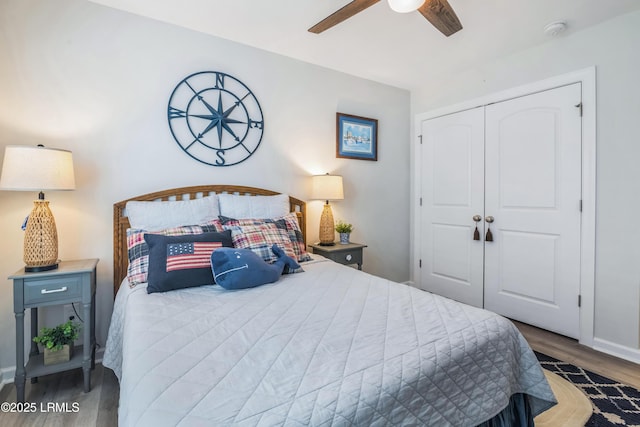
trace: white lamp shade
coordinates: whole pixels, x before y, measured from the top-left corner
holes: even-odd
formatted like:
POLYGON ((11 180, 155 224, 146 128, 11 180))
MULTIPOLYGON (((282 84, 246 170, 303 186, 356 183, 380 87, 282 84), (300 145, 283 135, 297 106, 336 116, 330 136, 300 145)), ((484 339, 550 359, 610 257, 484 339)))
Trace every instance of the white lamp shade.
POLYGON ((72 157, 71 151, 48 148, 41 146, 17 146, 11 145, 6 147, 0 179, 0 190, 27 191, 62 190, 75 190, 75 182, 72 157))
POLYGON ((340 200, 344 199, 342 176, 325 174, 327 175, 317 175, 312 177, 312 190, 311 195, 312 199, 327 200, 340 200))
POLYGON ((396 12, 401 13, 405 13, 412 12, 418 9, 423 4, 425 0, 388 0, 390 8, 396 12))

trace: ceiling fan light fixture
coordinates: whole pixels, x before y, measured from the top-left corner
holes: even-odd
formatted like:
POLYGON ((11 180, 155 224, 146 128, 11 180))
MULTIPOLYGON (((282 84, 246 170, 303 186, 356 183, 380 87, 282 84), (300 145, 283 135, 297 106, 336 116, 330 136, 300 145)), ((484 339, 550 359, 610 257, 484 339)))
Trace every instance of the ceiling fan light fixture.
POLYGON ((393 11, 400 13, 407 13, 412 12, 418 9, 423 4, 425 0, 388 0, 388 4, 393 11))

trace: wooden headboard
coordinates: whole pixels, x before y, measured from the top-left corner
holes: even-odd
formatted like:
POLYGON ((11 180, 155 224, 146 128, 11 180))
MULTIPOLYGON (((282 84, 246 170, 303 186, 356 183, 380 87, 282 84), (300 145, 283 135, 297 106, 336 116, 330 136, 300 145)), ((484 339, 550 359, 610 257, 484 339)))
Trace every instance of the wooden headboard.
MULTIPOLYGON (((154 201, 187 200, 223 193, 249 196, 262 195, 276 195, 280 193, 274 191, 251 187, 227 185, 203 185, 170 189, 138 196, 121 201, 114 204, 114 233, 113 237, 114 285, 114 299, 123 279, 127 276, 128 256, 126 231, 130 226, 129 220, 125 215, 125 206, 128 201, 154 201)), ((296 212, 305 243, 306 241, 306 205, 303 201, 289 196, 291 212, 296 212)))

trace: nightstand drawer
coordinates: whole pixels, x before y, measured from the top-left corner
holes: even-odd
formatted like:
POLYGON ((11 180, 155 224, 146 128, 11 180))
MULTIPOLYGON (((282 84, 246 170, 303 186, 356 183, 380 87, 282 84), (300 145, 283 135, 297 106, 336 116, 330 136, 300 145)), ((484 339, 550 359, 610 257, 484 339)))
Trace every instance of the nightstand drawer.
POLYGON ((343 264, 362 264, 363 260, 363 254, 361 249, 357 250, 349 251, 343 251, 332 253, 328 257, 334 261, 343 264))
POLYGON ((64 301, 72 299, 80 300, 82 292, 82 277, 78 275, 72 276, 63 276, 54 278, 38 280, 28 280, 24 282, 24 304, 27 305, 36 303, 64 301))

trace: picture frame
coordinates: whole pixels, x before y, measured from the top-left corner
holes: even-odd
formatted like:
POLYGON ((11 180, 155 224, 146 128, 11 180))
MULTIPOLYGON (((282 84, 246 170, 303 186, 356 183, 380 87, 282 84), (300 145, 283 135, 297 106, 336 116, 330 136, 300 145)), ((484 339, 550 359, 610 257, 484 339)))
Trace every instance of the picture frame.
POLYGON ((336 130, 337 134, 336 143, 336 158, 343 158, 363 160, 377 161, 378 137, 378 120, 342 113, 337 113, 336 118, 336 130))

